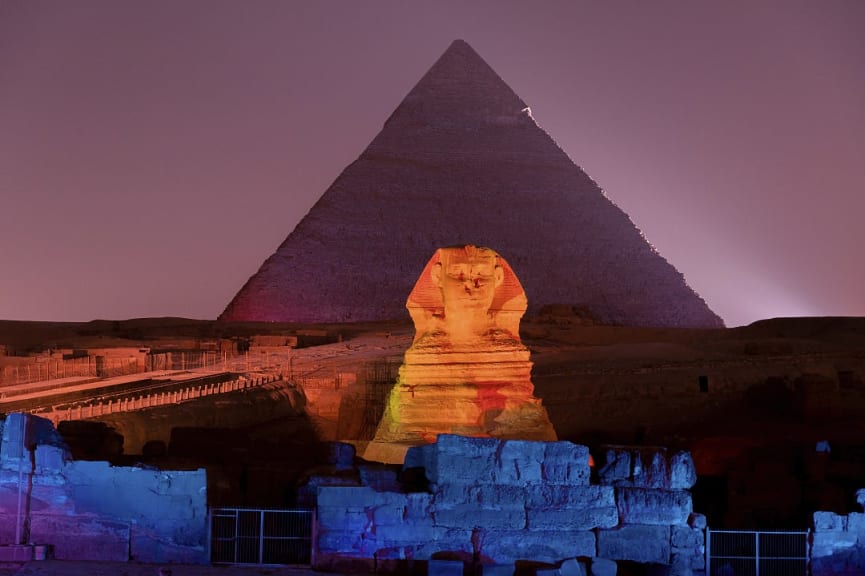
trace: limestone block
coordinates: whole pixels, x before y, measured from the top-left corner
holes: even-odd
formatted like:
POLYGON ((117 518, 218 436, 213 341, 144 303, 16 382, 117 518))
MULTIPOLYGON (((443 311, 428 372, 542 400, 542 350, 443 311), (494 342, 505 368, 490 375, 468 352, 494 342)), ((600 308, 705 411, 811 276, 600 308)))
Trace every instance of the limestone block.
POLYGON ((480 485, 449 484, 437 485, 433 496, 433 502, 435 506, 440 508, 465 504, 469 504, 492 509, 522 509, 526 506, 527 489, 522 486, 488 484, 480 485))
POLYGON ((689 489, 693 487, 697 480, 697 475, 695 466, 690 452, 684 451, 674 453, 670 460, 670 489, 689 489))
POLYGON ((70 498, 70 490, 68 486, 55 484, 38 484, 34 482, 31 490, 30 499, 30 509, 35 512, 58 514, 70 514, 74 513, 74 503, 70 498))
POLYGON ((545 449, 542 470, 544 482, 551 484, 588 485, 591 471, 589 464, 590 456, 588 447, 565 441, 544 443, 545 449))
POLYGON ((813 513, 813 527, 816 532, 837 532, 846 530, 847 526, 847 517, 832 512, 822 511, 818 511, 813 513))
POLYGON ((66 463, 70 458, 68 451, 62 447, 47 445, 38 445, 35 454, 36 470, 37 474, 55 475, 61 473, 66 463))
POLYGON ((560 576, 558 568, 539 568, 535 570, 535 576, 560 576))
POLYGON ((614 560, 627 560, 644 563, 668 564, 670 560, 670 526, 638 525, 624 525, 614 529, 597 531, 598 545, 598 556, 614 560))
POLYGON ((128 561, 130 546, 130 526, 122 522, 114 522, 91 516, 65 516, 34 514, 31 518, 30 531, 31 541, 53 544, 55 558, 62 560, 75 560, 128 561))
POLYGON ((513 576, 515 572, 515 563, 501 563, 499 564, 484 564, 480 565, 480 572, 479 576, 513 576))
POLYGON ((680 489, 690 489, 696 481, 696 471, 690 452, 682 451, 669 454, 666 448, 660 447, 607 446, 604 451, 603 462, 599 465, 598 476, 601 484, 625 487, 680 489))
POLYGON ((427 493, 409 493, 405 495, 405 520, 409 522, 431 517, 432 495, 427 493))
POLYGON ((474 505, 460 505, 455 507, 441 508, 435 507, 433 513, 434 522, 436 526, 459 528, 463 527, 510 530, 519 530, 526 527, 526 512, 525 508, 507 509, 489 509, 474 505))
POLYGON ((330 529, 349 530, 360 532, 366 532, 372 529, 373 523, 370 510, 361 506, 348 507, 342 506, 319 506, 317 513, 318 519, 318 523, 321 529, 330 530, 330 529))
POLYGON ((617 565, 615 561, 604 558, 595 557, 590 560, 589 567, 589 576, 616 576, 617 570, 617 565))
POLYGON ((319 507, 352 507, 381 505, 388 502, 388 498, 366 486, 327 486, 319 488, 318 495, 318 503, 319 507))
POLYGON ((439 526, 434 526, 432 520, 425 521, 427 522, 407 523, 402 525, 376 526, 374 528, 375 537, 377 544, 381 547, 404 546, 412 545, 420 542, 437 541, 446 533, 446 529, 439 526))
POLYGON ((450 529, 446 528, 437 530, 432 539, 424 541, 417 541, 412 548, 414 558, 420 560, 428 560, 438 553, 446 552, 460 554, 466 556, 471 556, 473 552, 472 537, 472 531, 467 529, 450 529))
POLYGON ((690 493, 683 490, 676 491, 655 489, 637 488, 616 488, 616 499, 620 521, 625 524, 670 525, 677 525, 686 526, 692 510, 692 502, 690 493))
POLYGON ((167 538, 158 531, 145 529, 132 525, 130 535, 130 559, 138 562, 157 563, 207 564, 209 561, 204 533, 197 543, 182 543, 167 538))
POLYGON ((545 446, 543 442, 511 440, 502 443, 498 452, 497 466, 494 480, 496 484, 523 485, 529 483, 539 483, 542 479, 542 462, 544 458, 545 446))
POLYGON ((560 527, 570 530, 582 530, 600 527, 610 527, 618 525, 619 517, 615 504, 613 488, 605 486, 592 486, 544 485, 529 488, 527 502, 527 527, 533 531, 553 530, 560 527))
POLYGON ((531 508, 578 508, 589 507, 600 508, 610 506, 615 506, 615 493, 613 488, 608 486, 592 486, 542 485, 527 488, 527 505, 531 508))
POLYGON ((405 515, 406 507, 402 505, 389 504, 376 507, 371 510, 373 522, 376 527, 391 526, 395 525, 400 526, 403 524, 405 515))
POLYGON ((563 561, 559 567, 558 571, 561 576, 587 576, 586 572, 586 568, 584 564, 580 562, 575 558, 571 558, 563 561))
POLYGON ((630 485, 635 487, 656 488, 667 488, 670 486, 669 479, 669 470, 666 458, 666 450, 662 449, 656 450, 636 450, 632 456, 632 476, 630 485))
POLYGON ((865 545, 865 513, 853 512, 847 516, 847 531, 857 534, 862 540, 865 545))
POLYGON ((554 530, 558 528, 569 530, 586 530, 600 527, 609 528, 618 525, 619 519, 615 507, 604 507, 602 508, 583 508, 561 509, 554 508, 536 509, 527 509, 526 514, 526 525, 529 530, 535 531, 554 530))
POLYGON ((319 531, 317 538, 317 545, 319 550, 325 553, 331 553, 350 554, 359 556, 370 555, 375 551, 376 547, 374 539, 370 540, 370 534, 353 530, 340 530, 324 529, 319 531))
POLYGON ((701 571, 705 569, 705 550, 701 549, 698 554, 691 550, 680 549, 673 547, 671 550, 671 565, 674 567, 678 566, 683 569, 679 571, 690 570, 697 570, 701 571))
POLYGON ((856 546, 858 539, 856 534, 842 531, 827 531, 821 532, 815 531, 812 535, 811 557, 814 559, 818 558, 829 557, 848 551, 856 546))
POLYGON ((685 526, 672 526, 671 539, 671 546, 678 548, 683 548, 696 550, 702 547, 704 543, 703 531, 685 526))
POLYGON ((457 482, 466 484, 485 483, 494 483, 496 476, 496 461, 494 453, 478 456, 464 457, 454 454, 447 453, 443 454, 440 453, 437 460, 438 465, 437 470, 439 476, 438 483, 444 477, 444 482, 457 482))
POLYGON ((428 576, 463 576, 464 563, 462 561, 452 560, 448 560, 430 559, 428 562, 428 576))
POLYGON ((19 460, 23 453, 25 463, 29 464, 30 453, 36 446, 45 445, 59 446, 65 449, 65 443, 54 427, 52 422, 46 419, 28 414, 18 413, 11 413, 6 415, 5 423, 0 432, 0 469, 17 469, 19 460))
POLYGON ((631 455, 629 451, 612 447, 607 447, 604 452, 604 460, 598 470, 598 479, 601 484, 613 486, 622 481, 627 481, 631 475, 631 455))
POLYGON ((521 560, 555 563, 562 559, 597 555, 595 535, 592 531, 569 531, 565 530, 535 531, 519 531, 484 531, 479 540, 479 550, 482 560, 498 563, 509 563, 521 560))

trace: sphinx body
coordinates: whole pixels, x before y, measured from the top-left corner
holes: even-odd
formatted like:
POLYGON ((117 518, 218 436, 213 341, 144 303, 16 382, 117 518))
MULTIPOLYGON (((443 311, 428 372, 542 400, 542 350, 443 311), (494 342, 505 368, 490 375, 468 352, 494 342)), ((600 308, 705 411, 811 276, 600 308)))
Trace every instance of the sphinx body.
POLYGON ((391 391, 374 439, 365 449, 364 459, 381 462, 402 463, 408 447, 434 442, 442 433, 515 439, 555 441, 556 435, 540 400, 534 397, 529 352, 519 339, 519 323, 527 307, 525 292, 507 262, 493 250, 469 245, 438 249, 426 266, 410 295, 406 305, 415 324, 415 340, 405 355, 397 383, 391 391))

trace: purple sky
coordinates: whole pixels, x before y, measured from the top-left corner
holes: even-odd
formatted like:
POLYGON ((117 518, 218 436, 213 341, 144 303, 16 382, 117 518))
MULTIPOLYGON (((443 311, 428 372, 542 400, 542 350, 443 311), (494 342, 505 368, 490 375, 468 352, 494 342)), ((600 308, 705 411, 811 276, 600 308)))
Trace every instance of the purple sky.
POLYGON ((268 0, 232 1, 1 0, 0 19, 0 318, 79 321, 152 316, 215 318, 336 177, 364 149, 405 94, 455 38, 465 38, 531 107, 536 120, 623 210, 730 327, 774 316, 865 314, 865 1, 673 2, 386 1, 357 2, 268 0))

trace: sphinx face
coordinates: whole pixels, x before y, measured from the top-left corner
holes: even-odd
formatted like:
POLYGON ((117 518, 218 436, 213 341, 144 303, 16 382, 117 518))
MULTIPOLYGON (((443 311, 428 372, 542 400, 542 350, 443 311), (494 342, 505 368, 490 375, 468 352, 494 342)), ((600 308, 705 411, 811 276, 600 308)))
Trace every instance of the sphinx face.
POLYGON ((488 311, 495 295, 496 283, 496 265, 495 256, 485 254, 473 257, 460 250, 448 255, 447 261, 442 262, 442 271, 439 283, 446 309, 454 311, 461 309, 488 311))

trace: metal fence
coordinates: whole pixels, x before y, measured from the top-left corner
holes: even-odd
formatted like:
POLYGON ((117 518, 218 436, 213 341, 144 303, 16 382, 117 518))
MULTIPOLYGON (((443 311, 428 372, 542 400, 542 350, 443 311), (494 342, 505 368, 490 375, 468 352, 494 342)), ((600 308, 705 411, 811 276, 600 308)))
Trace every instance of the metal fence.
POLYGON ((706 550, 707 576, 808 576, 808 531, 750 531, 716 530, 706 529, 706 550))
POLYGON ((215 564, 310 565, 311 557, 313 518, 313 509, 258 509, 236 508, 216 508, 211 510, 211 562, 215 564))

